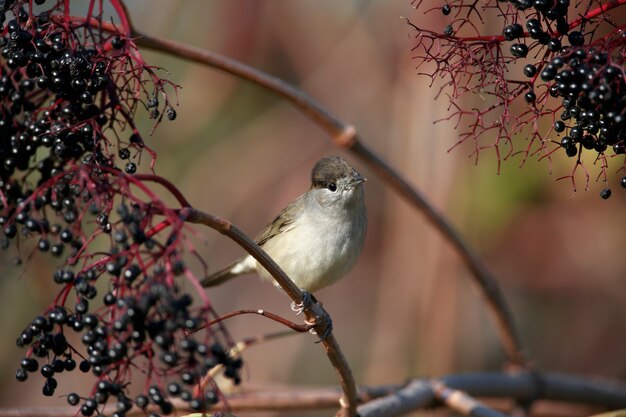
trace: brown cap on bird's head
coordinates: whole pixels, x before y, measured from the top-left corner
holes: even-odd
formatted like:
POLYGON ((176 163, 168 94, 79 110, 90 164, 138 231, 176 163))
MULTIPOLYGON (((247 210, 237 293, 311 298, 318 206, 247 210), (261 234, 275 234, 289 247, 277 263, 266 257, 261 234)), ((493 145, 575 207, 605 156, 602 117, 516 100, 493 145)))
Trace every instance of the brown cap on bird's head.
POLYGON ((315 165, 312 171, 312 175, 311 179, 313 188, 328 188, 328 184, 335 184, 341 179, 350 179, 349 183, 357 184, 365 181, 365 178, 363 177, 341 157, 337 156, 328 156, 320 159, 315 165))

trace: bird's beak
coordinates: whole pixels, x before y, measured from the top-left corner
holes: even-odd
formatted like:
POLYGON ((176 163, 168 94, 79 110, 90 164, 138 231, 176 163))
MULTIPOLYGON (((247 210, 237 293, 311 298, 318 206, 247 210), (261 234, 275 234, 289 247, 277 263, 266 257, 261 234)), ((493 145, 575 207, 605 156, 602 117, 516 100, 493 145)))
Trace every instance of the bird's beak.
POLYGON ((353 186, 355 186, 368 180, 360 174, 359 173, 355 173, 353 176, 353 179, 350 184, 353 186))

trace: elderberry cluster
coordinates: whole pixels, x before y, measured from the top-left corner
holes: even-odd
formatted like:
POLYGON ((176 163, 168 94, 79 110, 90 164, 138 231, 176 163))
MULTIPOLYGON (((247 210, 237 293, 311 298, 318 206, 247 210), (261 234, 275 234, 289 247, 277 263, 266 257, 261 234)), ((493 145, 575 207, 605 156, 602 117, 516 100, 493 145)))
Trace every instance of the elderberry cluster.
MULTIPOLYGON (((38 236, 37 247, 42 252, 50 252, 54 257, 59 257, 65 254, 73 257, 85 243, 84 237, 76 232, 76 224, 80 214, 79 209, 81 205, 89 202, 92 197, 90 193, 74 184, 70 185, 64 181, 58 181, 54 185, 37 194, 31 192, 23 193, 16 187, 10 188, 16 192, 11 197, 16 198, 17 208, 15 213, 9 216, 5 215, 0 216, 0 224, 2 228, 3 236, 0 241, 3 249, 9 248, 12 240, 19 236, 26 237, 38 236), (44 214, 48 211, 61 221, 50 224, 51 217, 44 214), (70 249, 69 254, 65 250, 68 245, 70 249)), ((97 205, 90 205, 89 213, 94 214, 99 211, 97 205)))
MULTIPOLYGON (((219 364, 225 367, 225 375, 238 383, 242 360, 232 358, 223 346, 208 333, 200 338, 193 335, 210 319, 210 310, 204 307, 194 309, 192 297, 183 291, 174 280, 186 273, 186 267, 179 252, 178 233, 174 230, 164 242, 150 237, 145 230, 153 221, 152 206, 146 205, 119 203, 114 213, 106 210, 119 190, 128 188, 123 179, 114 180, 104 175, 81 186, 78 180, 86 172, 78 170, 76 175, 67 174, 54 187, 49 198, 35 194, 29 198, 16 218, 23 235, 40 234, 39 249, 47 253, 51 236, 56 240, 52 245, 62 251, 64 243, 71 245, 70 259, 84 251, 87 238, 76 219, 80 212, 93 217, 96 228, 91 237, 108 236, 111 246, 109 252, 100 257, 88 256, 93 262, 84 265, 71 261, 53 273, 52 280, 61 287, 56 303, 24 329, 16 342, 19 347, 29 347, 29 353, 22 361, 15 375, 17 380, 23 381, 38 370, 44 378, 43 395, 54 396, 58 384, 56 375, 77 370, 94 375, 97 381, 95 395, 83 396, 72 392, 67 398, 71 405, 81 405, 80 413, 87 417, 101 412, 102 405, 112 399, 116 402, 115 417, 122 417, 134 405, 144 409, 149 405, 166 415, 173 410, 169 397, 181 397, 193 410, 202 411, 219 399, 214 388, 198 390, 197 386, 207 372, 219 364), (143 368, 157 370, 161 379, 170 380, 164 394, 156 384, 145 393, 133 399, 129 398, 125 388, 128 383, 126 369, 143 368), (50 226, 35 215, 46 211, 59 211, 64 222, 50 226), (72 334, 79 334, 82 346, 73 346, 68 341, 72 334), (106 292, 101 293, 95 283, 104 280, 108 283, 106 292)), ((18 234, 13 223, 3 230, 11 227, 11 234, 18 234)))
MULTIPOLYGON (((576 156, 582 148, 602 154, 610 147, 615 155, 625 154, 626 124, 626 97, 624 93, 626 88, 622 68, 609 62, 606 53, 582 49, 576 49, 553 59, 541 72, 541 79, 546 82, 553 81, 549 90, 552 97, 562 97, 563 111, 554 125, 555 131, 567 133, 561 140, 561 145, 569 157, 576 156)), ((626 176, 622 180, 622 184, 626 189, 626 176)))
MULTIPOLYGON (((0 135, 7 139, 0 142, 0 191, 11 197, 21 192, 13 189, 27 187, 13 179, 20 173, 27 173, 32 184, 41 185, 62 171, 66 166, 85 162, 114 168, 118 157, 125 172, 131 174, 136 173, 137 165, 132 159, 138 157, 145 145, 139 133, 135 130, 125 142, 116 131, 117 154, 111 149, 114 145, 108 137, 118 124, 129 122, 139 100, 137 93, 146 81, 139 76, 147 66, 136 62, 129 52, 130 42, 121 34, 108 34, 101 31, 85 31, 82 24, 68 25, 63 20, 69 12, 58 2, 38 0, 37 5, 51 4, 49 9, 31 13, 27 0, 0 0, 0 135)), ((167 83, 161 82, 144 105, 150 112, 151 117, 158 120, 165 114, 170 121, 176 118, 176 113, 167 100, 161 104, 156 97, 167 83)), ((10 207, 15 201, 9 200, 5 204, 10 207)))
MULTIPOLYGON (((106 143, 103 133, 106 124, 113 122, 110 108, 118 99, 112 79, 111 57, 93 47, 83 47, 77 42, 75 33, 56 23, 52 12, 30 15, 23 6, 24 1, 0 1, 0 23, 13 16, 4 27, 0 39, 1 56, 0 65, 0 135, 7 140, 0 141, 0 189, 7 197, 1 208, 9 210, 29 193, 29 188, 42 185, 59 173, 69 164, 75 164, 83 159, 88 162, 105 166, 113 166, 113 157, 104 150, 106 143), (31 181, 17 179, 19 172, 28 174, 20 177, 31 181)), ((130 161, 126 171, 135 171, 135 163, 130 161)), ((124 42, 111 42, 121 48, 124 42)), ((126 150, 126 160, 131 154, 126 150)))
POLYGON ((35 35, 29 30, 22 29, 17 18, 7 23, 7 35, 0 38, 0 45, 7 68, 0 68, 0 98, 2 102, 2 118, 0 122, 0 133, 10 139, 2 142, 0 149, 0 177, 5 183, 17 170, 38 169, 40 183, 46 181, 70 161, 76 160, 91 151, 93 159, 99 163, 105 163, 105 159, 101 153, 94 132, 108 121, 101 108, 94 104, 94 96, 109 86, 111 81, 107 73, 107 63, 94 49, 80 50, 69 49, 67 34, 60 30, 48 30, 38 35, 37 28, 50 26, 46 16, 38 16, 33 23, 35 35), (34 158, 40 148, 46 156, 38 160, 34 158))
MULTIPOLYGON (((190 273, 183 260, 187 246, 180 217, 156 198, 134 195, 136 163, 146 145, 136 128, 130 135, 121 133, 124 127, 134 126, 134 112, 141 103, 158 123, 165 114, 172 121, 176 116, 163 89, 169 83, 157 77, 143 61, 127 34, 112 29, 102 30, 103 16, 90 14, 89 18, 70 15, 69 2, 35 0, 0 0, 0 138, 0 246, 5 249, 18 240, 34 241, 39 251, 60 258, 61 266, 50 277, 60 289, 52 305, 25 327, 15 343, 28 350, 15 375, 19 382, 38 372, 43 378, 43 396, 61 395, 58 375, 78 371, 91 374, 95 380, 93 389, 67 395, 68 404, 79 406, 82 416, 101 415, 104 402, 116 402, 115 417, 123 417, 132 406, 165 414, 172 413, 171 397, 179 397, 200 412, 219 399, 212 381, 198 385, 208 370, 221 363, 227 376, 238 382, 242 362, 226 353, 227 338, 220 338, 210 329, 200 333, 201 326, 214 316, 207 300, 197 307, 181 283, 190 273), (133 372, 146 373, 153 383, 142 395, 131 399, 128 394, 133 372), (151 84, 155 91, 145 90, 151 84)), ((89 0, 91 12, 103 9, 103 0, 89 0)))
MULTIPOLYGON (((533 61, 523 66, 523 82, 527 82, 528 89, 523 94, 525 102, 533 108, 538 115, 547 109, 548 96, 559 99, 558 109, 549 111, 555 113, 554 131, 563 135, 558 143, 567 157, 577 157, 579 162, 584 151, 594 152, 593 161, 602 158, 604 166, 607 158, 626 154, 626 88, 624 66, 626 37, 619 30, 593 41, 599 22, 593 19, 581 19, 580 14, 571 13, 570 0, 506 0, 512 10, 506 17, 513 21, 504 27, 502 38, 510 43, 509 51, 514 60, 527 58, 534 52, 533 61), (573 15, 576 21, 568 20, 573 15)), ((447 16, 452 10, 447 2, 442 8, 442 13, 447 16)), ((605 189, 601 194, 604 199, 610 197, 610 190, 605 189)), ((620 185, 626 189, 626 175, 620 179, 620 185)))
MULTIPOLYGON (((82 332, 82 342, 86 347, 87 355, 78 363, 78 369, 85 373, 90 372, 98 378, 94 395, 82 398, 76 393, 70 393, 66 398, 70 405, 81 405, 80 412, 83 416, 92 416, 107 401, 114 398, 116 405, 115 417, 122 417, 134 405, 143 409, 152 404, 164 414, 171 414, 173 407, 168 397, 178 397, 187 402, 193 410, 202 411, 219 400, 216 391, 210 390, 201 394, 194 394, 193 388, 207 371, 220 363, 229 369, 233 378, 237 378, 242 361, 230 359, 220 344, 215 343, 210 347, 191 337, 186 337, 177 342, 173 336, 179 330, 194 331, 201 321, 190 312, 191 296, 184 294, 176 297, 168 287, 154 278, 139 296, 117 297, 108 291, 103 298, 104 305, 116 304, 119 317, 113 321, 96 312, 91 312, 89 301, 98 294, 92 284, 97 273, 89 273, 77 276, 70 270, 60 270, 55 273, 55 281, 64 284, 72 284, 80 294, 72 311, 59 305, 43 315, 35 318, 20 336, 17 342, 19 346, 30 346, 33 354, 21 360, 21 366, 16 372, 16 378, 20 381, 26 380, 29 374, 39 371, 44 378, 43 395, 53 396, 57 385, 56 374, 76 370, 77 349, 69 345, 65 335, 69 332, 82 332), (170 382, 167 386, 167 394, 162 393, 158 386, 152 385, 146 393, 130 399, 122 382, 109 377, 116 372, 124 370, 132 360, 135 364, 139 356, 149 358, 155 355, 164 366, 165 374, 180 374, 180 382, 170 382)), ((132 265, 123 274, 126 280, 136 274, 132 265)))
MULTIPOLYGON (((570 24, 567 19, 570 4, 570 0, 506 0, 518 10, 523 11, 533 10, 528 14, 535 16, 525 21, 525 26, 528 36, 538 44, 545 46, 552 52, 560 52, 566 42, 573 46, 581 46, 584 42, 584 35, 579 31, 570 29, 570 24)), ((506 41, 513 41, 525 37, 524 27, 517 22, 504 27, 503 34, 506 41)), ((529 51, 529 46, 522 42, 511 45, 510 49, 511 55, 517 58, 525 58, 529 51)))

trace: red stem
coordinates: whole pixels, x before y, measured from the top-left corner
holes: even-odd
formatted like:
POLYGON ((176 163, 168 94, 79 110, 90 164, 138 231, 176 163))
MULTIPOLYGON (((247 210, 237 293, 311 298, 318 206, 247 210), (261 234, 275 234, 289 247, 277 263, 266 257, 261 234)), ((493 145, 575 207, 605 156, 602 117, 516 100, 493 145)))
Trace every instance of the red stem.
POLYGON ((133 177, 139 181, 148 181, 157 183, 161 185, 169 191, 176 199, 180 203, 181 207, 190 207, 191 205, 178 188, 174 185, 168 180, 160 176, 148 174, 135 174, 133 177))
MULTIPOLYGON (((466 37, 446 36, 436 32, 420 28, 410 22, 406 22, 420 32, 426 32, 436 37, 462 43, 472 42, 483 43, 497 43, 505 41, 504 35, 495 35, 473 36, 466 37)), ((626 4, 626 0, 611 0, 590 11, 586 15, 582 16, 570 23, 569 29, 572 29, 591 19, 592 19, 605 12, 612 9, 626 4)), ((528 37, 530 33, 524 32, 523 37, 528 37)))
POLYGON ((273 313, 258 309, 257 310, 251 309, 243 309, 241 310, 235 311, 221 316, 213 320, 212 320, 196 330, 197 331, 210 327, 213 325, 230 318, 241 315, 248 314, 254 314, 263 316, 286 326, 298 332, 305 332, 309 330, 314 326, 307 324, 300 325, 293 322, 273 313))
POLYGON ((570 29, 574 28, 578 26, 584 22, 593 18, 609 10, 622 5, 626 4, 626 0, 611 0, 588 12, 587 14, 572 22, 569 27, 570 29))
POLYGON ((120 19, 121 25, 124 29, 124 33, 126 37, 130 36, 131 30, 131 26, 128 18, 126 13, 126 9, 124 5, 118 0, 110 0, 112 7, 114 8, 120 19))

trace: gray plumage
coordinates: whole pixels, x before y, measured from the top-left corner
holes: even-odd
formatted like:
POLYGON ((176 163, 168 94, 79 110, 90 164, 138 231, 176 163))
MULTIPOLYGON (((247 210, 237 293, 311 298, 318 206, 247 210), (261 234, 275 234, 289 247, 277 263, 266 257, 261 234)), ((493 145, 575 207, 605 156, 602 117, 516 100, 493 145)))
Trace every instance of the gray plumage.
MULTIPOLYGON (((339 157, 326 157, 319 160, 314 167, 311 176, 311 187, 308 192, 302 195, 292 202, 270 223, 265 227, 255 240, 281 267, 300 288, 312 292, 334 283, 348 272, 354 265, 362 248, 365 236, 367 223, 362 182, 366 180, 345 161, 339 157)), ((273 280, 269 273, 249 255, 235 261, 223 269, 202 280, 202 285, 206 287, 220 284, 236 276, 256 271, 264 279, 273 280)))

